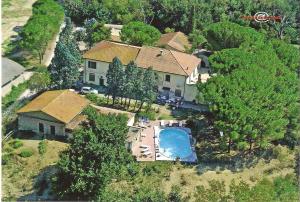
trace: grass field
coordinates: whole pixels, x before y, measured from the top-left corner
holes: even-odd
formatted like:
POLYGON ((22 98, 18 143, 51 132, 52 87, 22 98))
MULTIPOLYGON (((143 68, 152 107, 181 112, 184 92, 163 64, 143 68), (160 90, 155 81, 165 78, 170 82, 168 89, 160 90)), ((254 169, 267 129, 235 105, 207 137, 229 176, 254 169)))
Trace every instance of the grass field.
POLYGON ((34 186, 36 182, 38 177, 40 177, 42 171, 48 170, 53 165, 55 165, 59 157, 59 152, 67 148, 67 144, 61 142, 55 141, 46 141, 47 148, 46 152, 43 156, 39 154, 38 149, 38 145, 41 140, 20 140, 24 144, 18 148, 14 149, 12 144, 12 140, 3 146, 3 152, 2 159, 4 154, 9 154, 10 156, 9 160, 2 167, 2 200, 14 200, 19 199, 26 196, 33 198, 37 194, 38 190, 34 186), (26 158, 19 155, 24 149, 29 150, 33 152, 32 156, 26 158))

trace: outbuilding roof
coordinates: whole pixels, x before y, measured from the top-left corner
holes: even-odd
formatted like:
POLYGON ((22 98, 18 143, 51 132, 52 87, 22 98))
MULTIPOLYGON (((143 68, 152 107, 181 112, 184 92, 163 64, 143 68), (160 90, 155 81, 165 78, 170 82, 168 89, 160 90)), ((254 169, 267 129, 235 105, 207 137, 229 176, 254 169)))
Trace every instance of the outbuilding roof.
POLYGON ((75 93, 68 90, 55 90, 53 91, 49 91, 45 92, 33 100, 18 111, 19 115, 21 113, 38 112, 42 112, 64 123, 68 123, 80 113, 89 103, 89 101, 83 97, 75 93))
POLYGON ((9 82, 13 80, 20 75, 25 71, 25 68, 23 66, 16 62, 7 58, 2 57, 2 80, 1 85, 3 86, 9 82))
POLYGON ((171 48, 171 49, 179 51, 184 52, 192 47, 189 41, 187 36, 184 33, 180 32, 170 32, 172 33, 168 33, 161 35, 161 36, 157 43, 158 46, 163 46, 168 49, 171 48))

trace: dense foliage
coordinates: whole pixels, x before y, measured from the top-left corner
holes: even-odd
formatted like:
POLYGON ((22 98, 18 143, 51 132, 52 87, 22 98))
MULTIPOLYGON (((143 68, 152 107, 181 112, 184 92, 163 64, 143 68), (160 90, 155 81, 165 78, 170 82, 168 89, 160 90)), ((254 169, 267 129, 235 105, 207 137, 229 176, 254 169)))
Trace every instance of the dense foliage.
POLYGON ((140 111, 144 103, 147 103, 151 105, 156 98, 157 94, 157 77, 155 73, 151 67, 145 70, 136 66, 134 62, 130 62, 125 68, 125 70, 120 60, 116 57, 109 66, 106 77, 107 79, 107 88, 106 95, 111 96, 113 100, 114 105, 117 97, 121 98, 121 102, 125 107, 129 108, 131 100, 133 99, 137 100, 135 101, 134 110, 136 109, 138 99, 140 101, 140 105, 137 111, 140 111), (123 98, 125 98, 125 102, 123 104, 123 98))
POLYGON ((294 202, 298 201, 299 197, 298 189, 297 184, 295 180, 292 176, 287 176, 285 177, 279 177, 275 178, 273 182, 265 179, 257 183, 255 186, 251 187, 246 183, 242 181, 238 183, 232 181, 229 193, 226 192, 224 182, 217 181, 213 180, 209 183, 210 188, 206 188, 203 186, 198 186, 194 195, 196 201, 216 202, 217 201, 242 201, 246 202, 255 201, 261 202, 266 201, 274 202, 276 201, 289 202, 294 202))
POLYGON ((84 31, 80 31, 78 32, 83 32, 83 36, 81 40, 82 40, 88 44, 88 45, 90 49, 93 45, 94 44, 103 40, 105 40, 110 39, 111 35, 111 30, 108 28, 104 27, 104 23, 99 22, 94 19, 90 19, 90 20, 85 21, 84 26, 85 30, 84 31))
MULTIPOLYGON (((228 152, 231 148, 231 145, 235 145, 239 150, 252 149, 253 143, 261 147, 266 147, 270 141, 282 139, 289 134, 286 132, 296 127, 295 120, 299 120, 296 114, 298 97, 297 78, 295 68, 300 64, 293 60, 300 57, 293 47, 278 41, 265 42, 260 39, 250 42, 246 40, 250 39, 244 36, 246 41, 240 41, 240 44, 232 45, 226 44, 220 48, 227 48, 213 54, 210 59, 212 69, 217 75, 210 79, 205 84, 201 85, 199 89, 208 103, 214 115, 216 128, 224 132, 224 136, 219 138, 222 141, 228 141, 228 152), (292 59, 284 52, 289 52, 294 55, 292 59)), ((224 31, 223 35, 217 35, 218 41, 236 41, 236 34, 226 34, 224 31)), ((226 27, 228 33, 234 33, 235 26, 226 27)), ((252 37, 256 34, 254 30, 250 30, 254 33, 252 37)), ((298 138, 293 134, 293 138, 298 138)))
POLYGON ((299 29, 296 24, 300 22, 297 16, 300 12, 299 3, 295 0, 260 1, 259 3, 247 0, 237 1, 223 0, 213 1, 197 0, 199 1, 189 0, 135 0, 123 1, 101 0, 85 1, 87 0, 63 0, 64 6, 68 15, 72 17, 76 22, 83 23, 85 19, 95 18, 106 23, 121 24, 126 24, 132 21, 139 21, 153 25, 162 31, 168 28, 173 28, 177 31, 181 31, 188 34, 196 30, 202 31, 208 26, 213 23, 223 21, 228 21, 243 25, 249 26, 267 33, 268 36, 286 40, 295 43, 299 42, 299 29), (282 20, 279 22, 258 23, 258 22, 242 19, 242 16, 252 16, 259 11, 263 11, 273 16, 281 16, 282 20))
POLYGON ((242 43, 246 43, 251 44, 264 40, 264 35, 256 31, 255 29, 241 26, 235 23, 225 22, 221 22, 219 23, 214 23, 208 26, 207 27, 204 32, 204 35, 208 41, 208 42, 213 50, 219 50, 227 48, 235 48, 239 47, 242 43))
POLYGON ((88 117, 88 122, 80 129, 74 133, 74 137, 70 141, 70 145, 69 149, 61 154, 61 158, 58 164, 59 171, 57 177, 56 190, 60 199, 79 200, 99 200, 101 197, 101 193, 112 179, 122 179, 122 177, 126 176, 133 165, 133 160, 131 154, 126 150, 124 142, 125 142, 128 129, 127 126, 127 117, 123 115, 116 115, 112 114, 108 115, 99 114, 96 109, 89 107, 84 112, 88 117))
POLYGON ((53 58, 49 67, 50 76, 55 88, 62 89, 69 88, 78 80, 79 76, 79 70, 81 62, 81 55, 78 47, 72 35, 72 31, 73 27, 71 22, 69 18, 66 18, 66 25, 64 29, 60 35, 60 39, 56 46, 54 54, 55 54, 53 58))
POLYGON ((38 72, 34 74, 28 82, 28 86, 31 91, 33 91, 40 92, 48 89, 51 84, 51 79, 49 73, 49 72, 44 71, 46 72, 38 72))
POLYGON ((153 45, 160 37, 160 32, 154 27, 150 25, 148 25, 142 22, 131 22, 123 26, 120 34, 121 38, 121 40, 127 43, 134 45, 142 46, 143 45, 153 45))
POLYGON ((59 29, 64 17, 64 13, 63 9, 56 1, 52 0, 38 0, 33 6, 33 14, 24 27, 20 35, 22 38, 20 42, 21 47, 28 50, 33 54, 38 56, 40 63, 42 63, 43 55, 48 45, 49 41, 53 39, 56 33, 58 33, 59 29))

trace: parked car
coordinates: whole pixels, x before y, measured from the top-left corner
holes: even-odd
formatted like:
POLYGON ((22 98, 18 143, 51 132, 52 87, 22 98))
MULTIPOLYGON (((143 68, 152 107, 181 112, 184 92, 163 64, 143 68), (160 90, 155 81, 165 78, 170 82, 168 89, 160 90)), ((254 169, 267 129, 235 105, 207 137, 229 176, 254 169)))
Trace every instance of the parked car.
POLYGON ((81 88, 81 93, 84 94, 90 94, 88 93, 98 94, 98 90, 94 89, 91 87, 89 87, 85 86, 81 88))

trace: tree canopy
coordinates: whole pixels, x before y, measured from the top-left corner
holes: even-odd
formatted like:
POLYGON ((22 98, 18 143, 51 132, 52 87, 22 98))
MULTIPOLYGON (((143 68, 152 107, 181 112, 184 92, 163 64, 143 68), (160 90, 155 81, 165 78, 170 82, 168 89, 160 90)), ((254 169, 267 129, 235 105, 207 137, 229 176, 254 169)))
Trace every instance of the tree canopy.
POLYGON ((121 38, 121 40, 127 43, 134 45, 142 46, 143 45, 153 45, 160 37, 161 33, 154 27, 150 25, 148 25, 142 22, 131 22, 123 26, 120 34, 121 38))
POLYGON ((203 94, 205 99, 210 105, 211 109, 215 116, 215 126, 226 135, 223 138, 228 138, 228 151, 233 144, 239 149, 252 148, 252 143, 257 143, 261 146, 267 146, 270 141, 281 139, 286 135, 287 128, 295 117, 294 113, 297 106, 298 95, 297 80, 295 71, 290 68, 285 57, 279 57, 276 49, 274 50, 272 44, 260 42, 250 46, 246 43, 237 48, 224 49, 213 54, 210 58, 212 69, 217 75, 207 81, 207 83, 200 85, 199 90, 203 94))
POLYGON ((124 143, 126 139, 128 128, 126 127, 128 118, 124 115, 116 115, 112 114, 108 115, 99 114, 96 109, 89 107, 83 113, 88 116, 88 122, 75 132, 71 140, 69 149, 65 151, 61 154, 61 158, 58 164, 58 173, 55 186, 55 189, 60 199, 71 200, 99 200, 101 197, 101 193, 113 178, 120 179, 127 174, 133 163, 132 155, 126 150, 124 143))
POLYGON ((21 47, 29 51, 34 55, 37 55, 40 63, 42 63, 43 55, 48 45, 49 41, 53 39, 56 33, 58 33, 59 29, 64 17, 64 12, 62 7, 58 3, 53 0, 38 0, 33 6, 33 13, 32 15, 20 33, 21 39, 20 43, 21 47))

